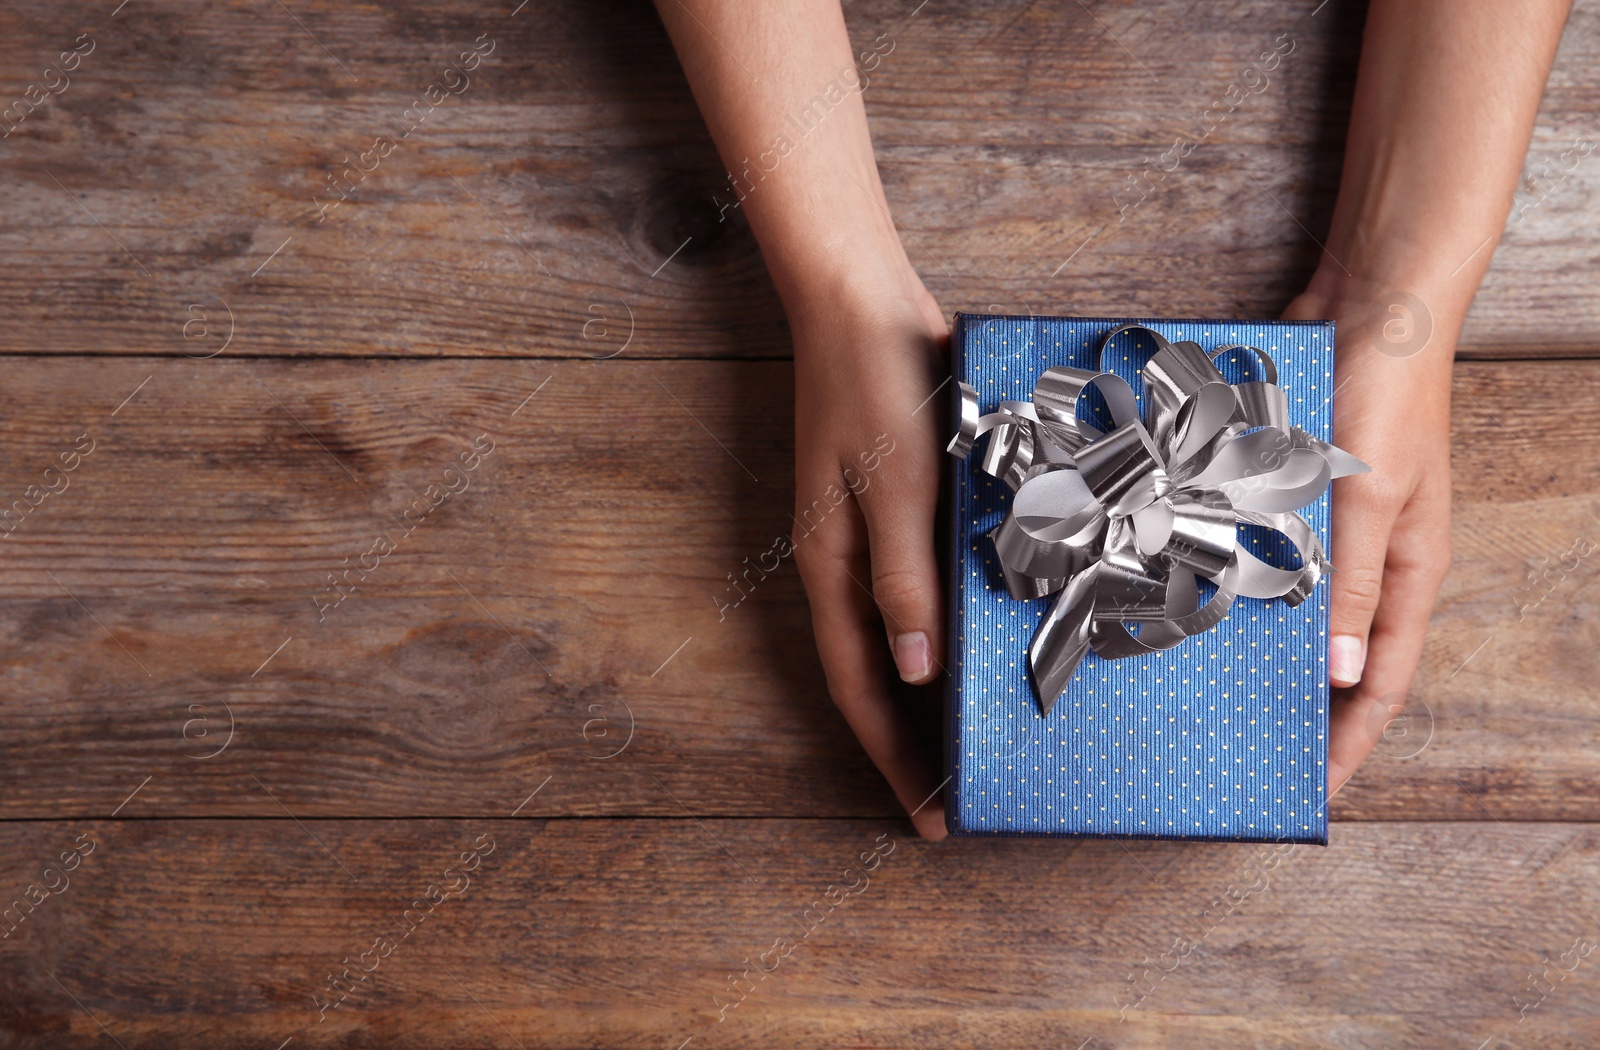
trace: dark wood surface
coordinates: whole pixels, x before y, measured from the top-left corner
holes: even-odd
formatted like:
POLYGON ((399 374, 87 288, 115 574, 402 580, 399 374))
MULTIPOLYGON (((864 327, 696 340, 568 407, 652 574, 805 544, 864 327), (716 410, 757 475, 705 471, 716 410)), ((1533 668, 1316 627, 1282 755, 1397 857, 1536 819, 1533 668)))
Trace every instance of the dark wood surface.
POLYGON ((1559 958, 1598 929, 1600 850, 1593 824, 1339 823, 1328 849, 1142 843, 970 840, 929 847, 909 838, 902 822, 821 820, 505 820, 503 815, 461 820, 190 821, 180 836, 163 820, 11 823, 0 830, 8 853, 36 863, 84 834, 95 844, 60 895, 49 898, 7 941, 7 1025, 15 1045, 110 1045, 96 1021, 124 1045, 504 1047, 639 1046, 1065 1047, 1360 1046, 1591 1046, 1600 1018, 1595 956, 1559 958), (373 969, 334 1008, 327 978, 351 965, 373 969), (772 969, 740 998, 727 979, 759 964, 772 969), (486 851, 466 879, 442 874, 475 844, 486 851), (380 936, 415 925, 384 957, 359 958, 380 936), (402 915, 432 885, 449 883, 460 893, 402 915), (1198 944, 1162 959, 1181 935, 1198 944), (1511 995, 1540 1004, 1520 1016, 1511 995), (1530 969, 1545 985, 1528 993, 1530 969))
MULTIPOLYGON (((24 352, 169 354, 215 350, 187 309, 234 317, 234 354, 589 356, 621 345, 583 330, 597 310, 635 319, 635 356, 786 356, 787 334, 753 241, 735 209, 721 222, 713 199, 727 183, 657 20, 645 2, 531 3, 519 14, 415 3, 378 7, 305 5, 302 30, 280 5, 135 2, 113 20, 102 9, 27 3, 5 15, 2 51, 16 94, 83 31, 97 42, 70 85, 0 144, 8 183, 0 292, 12 308, 0 345, 24 352), (497 43, 459 96, 451 94, 322 221, 315 203, 330 170, 369 147, 483 33, 497 43)), ((894 43, 865 93, 889 196, 931 290, 952 309, 969 305, 1089 315, 1275 316, 1309 276, 1319 250, 1299 225, 1322 229, 1332 204, 1362 14, 1357 4, 1313 1, 1108 5, 1098 16, 1074 3, 916 4, 881 0, 848 5, 857 41, 894 43), (1259 54, 1282 36, 1295 44, 1267 82, 1124 218, 1113 197, 1195 122, 1259 54)), ((1513 224, 1463 338, 1463 353, 1491 356, 1581 354, 1594 347, 1600 309, 1586 282, 1600 161, 1546 170, 1578 136, 1596 137, 1600 13, 1580 3, 1565 39, 1530 155, 1526 214, 1513 224)))
MULTIPOLYGON (((790 563, 723 616, 727 576, 789 529, 792 388, 787 362, 234 361, 14 359, 0 401, 6 492, 21 492, 81 432, 97 442, 61 494, 50 496, 4 541, 0 628, 9 655, 0 710, 12 746, 0 776, 0 812, 12 817, 99 817, 147 774, 160 773, 141 797, 147 815, 259 816, 274 808, 250 778, 260 776, 308 816, 466 815, 568 769, 526 808, 528 815, 683 815, 652 773, 700 813, 751 816, 893 816, 898 808, 825 696, 798 577, 790 563), (379 533, 403 537, 396 520, 483 433, 495 451, 337 606, 320 612, 328 574, 358 560, 379 533)), ((1600 806, 1600 712, 1592 701, 1599 638, 1594 560, 1538 591, 1526 574, 1559 565, 1576 538, 1600 536, 1593 494, 1600 482, 1600 436, 1600 361, 1462 363, 1456 379, 1455 568, 1436 612, 1413 704, 1419 720, 1334 801, 1337 819, 1486 819, 1478 800, 1519 819, 1586 819, 1600 806)))
MULTIPOLYGON (((1593 282, 1600 159, 1564 175, 1550 164, 1579 136, 1595 139, 1600 14, 1580 3, 1555 66, 1514 213, 1464 337, 1454 401, 1454 570, 1436 611, 1408 718, 1333 804, 1332 847, 1299 850, 1258 876, 1254 847, 982 841, 921 845, 826 697, 792 565, 719 621, 725 578, 789 528, 793 445, 788 330, 746 226, 716 218, 723 173, 649 4, 539 0, 526 6, 131 3, 61 6, 30 0, 0 12, 5 106, 84 32, 96 42, 66 87, 0 141, 0 507, 92 439, 68 480, 0 540, 0 906, 47 894, 0 944, 0 1046, 598 1046, 1193 1047, 1591 1047, 1600 1042, 1594 955, 1560 976, 1560 953, 1599 939, 1600 704, 1595 561, 1531 585, 1581 539, 1600 543, 1600 299, 1593 282), (322 1022, 312 998, 482 833, 497 843, 473 878, 322 1022), (482 33, 496 51, 323 222, 312 200, 331 165, 369 146, 482 33), (728 984, 883 835, 897 851, 721 1023, 728 984), (319 613, 317 597, 486 433, 494 449, 338 606, 319 613), (1231 885, 1244 900, 1179 962, 1158 958, 1231 885), (96 844, 55 894, 43 869, 77 840, 96 844)), ((894 41, 866 96, 890 197, 914 260, 947 309, 1271 317, 1309 275, 1333 197, 1362 11, 1351 3, 872 2, 846 5, 857 42, 894 41), (1283 33, 1296 43, 1270 81, 1121 222, 1114 194, 1283 33)))

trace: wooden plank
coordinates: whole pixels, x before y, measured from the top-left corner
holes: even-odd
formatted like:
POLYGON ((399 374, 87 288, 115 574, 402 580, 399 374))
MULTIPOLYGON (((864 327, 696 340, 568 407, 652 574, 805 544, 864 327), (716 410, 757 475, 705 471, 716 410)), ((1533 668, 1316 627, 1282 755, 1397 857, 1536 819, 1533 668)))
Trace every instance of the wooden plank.
MULTIPOLYGON (((103 815, 148 775, 139 803, 145 815, 259 815, 271 790, 299 816, 505 813, 552 776, 523 814, 893 816, 897 807, 825 697, 799 579, 786 562, 735 608, 730 581, 792 527, 792 391, 786 362, 156 361, 12 360, 0 398, 0 506, 61 475, 44 470, 90 438, 95 447, 0 543, 0 723, 8 727, 0 766, 0 816, 29 818, 103 815), (471 472, 444 473, 485 433, 495 448, 471 472), (469 486, 420 517, 429 485, 469 486)), ((1600 488, 1600 362, 1461 364, 1455 398, 1455 569, 1433 621, 1409 737, 1389 740, 1333 807, 1336 819, 1591 819, 1600 803, 1600 715, 1592 698, 1600 655, 1594 557, 1562 559, 1580 537, 1600 543, 1595 494, 1600 488), (1551 571, 1536 590, 1525 577, 1551 571)), ((936 701, 912 704, 931 720, 936 701)))
MULTIPOLYGON (((0 237, 0 293, 11 306, 0 353, 538 356, 784 357, 791 351, 782 314, 738 209, 720 212, 726 181, 653 10, 640 0, 532 4, 488 13, 463 2, 372 7, 308 3, 263 14, 257 4, 139 3, 110 18, 101 7, 28 1, 1 14, 0 64, 26 79, 87 31, 94 44, 66 85, 0 141, 0 182, 10 210, 0 237), (496 47, 421 123, 403 114, 481 36, 496 47), (327 211, 329 176, 383 135, 402 137, 327 211)), ((1253 0, 1203 8, 1173 0, 1126 9, 988 2, 916 9, 900 0, 864 0, 848 8, 859 49, 880 54, 865 94, 889 192, 915 261, 944 306, 1106 314, 1273 316, 1306 281, 1319 250, 1300 226, 1321 230, 1332 204, 1361 16, 1355 5, 1253 0), (1295 43, 1265 84, 1122 221, 1123 187, 1279 39, 1295 43), (1162 27, 1184 24, 1181 43, 1162 27)), ((1600 14, 1580 4, 1555 67, 1514 220, 1463 339, 1464 354, 1595 354, 1600 300, 1588 273, 1600 160, 1559 161, 1573 141, 1598 134, 1592 112, 1600 14)))
POLYGON ((220 1047, 351 1045, 559 1048, 606 1046, 1118 1047, 1586 1047, 1600 1038, 1597 957, 1577 954, 1600 941, 1600 837, 1594 824, 1341 824, 1327 850, 1192 844, 970 840, 931 846, 907 839, 900 823, 747 820, 315 821, 272 820, 43 822, 0 825, 7 903, 73 843, 94 849, 0 945, 5 1000, 0 1030, 18 1045, 204 1045, 220 1047), (366 966, 335 1008, 327 976, 366 966), (759 964, 772 971, 731 992, 729 978, 759 964), (445 875, 465 851, 471 872, 445 875), (370 949, 394 931, 387 956, 370 949), (433 884, 440 903, 417 905, 433 884))

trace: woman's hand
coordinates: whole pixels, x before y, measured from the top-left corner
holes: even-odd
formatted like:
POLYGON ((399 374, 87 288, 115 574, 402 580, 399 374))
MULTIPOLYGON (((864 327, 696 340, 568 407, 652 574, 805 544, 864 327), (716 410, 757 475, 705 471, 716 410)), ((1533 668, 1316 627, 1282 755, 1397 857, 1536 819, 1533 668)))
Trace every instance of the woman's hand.
POLYGON ((1503 228, 1570 0, 1508 0, 1496 9, 1442 0, 1373 0, 1369 5, 1339 192, 1318 273, 1285 315, 1292 319, 1330 318, 1336 321, 1334 442, 1372 465, 1371 473, 1338 479, 1333 490, 1330 679, 1335 687, 1328 787, 1337 792, 1382 736, 1388 721, 1398 714, 1421 653, 1430 612, 1449 561, 1449 376, 1460 327, 1503 228), (1509 23, 1525 62, 1504 62, 1509 23))
POLYGON ((910 266, 897 241, 865 254, 851 253, 847 271, 787 296, 796 359, 796 500, 793 540, 796 558, 811 605, 814 631, 831 696, 925 838, 938 839, 946 835, 939 781, 888 688, 891 672, 916 685, 930 682, 943 671, 942 582, 936 558, 934 527, 941 469, 943 401, 934 394, 948 378, 947 325, 941 311, 910 266))
POLYGON ((713 0, 658 0, 658 9, 673 41, 790 320, 795 345, 797 454, 794 547, 813 611, 815 634, 832 696, 924 836, 937 839, 946 834, 937 780, 888 690, 890 659, 907 681, 928 683, 943 670, 941 598, 932 531, 942 460, 941 399, 932 395, 950 376, 943 360, 948 331, 943 316, 907 260, 878 173, 861 96, 888 50, 853 53, 838 0, 763 0, 758 4, 713 0))
POLYGON ((1449 438, 1450 371, 1459 317, 1436 317, 1421 298, 1324 272, 1285 312, 1286 319, 1333 319, 1336 323, 1334 443, 1371 465, 1372 471, 1334 481, 1332 524, 1329 677, 1334 690, 1328 772, 1330 795, 1339 790, 1378 743, 1390 721, 1399 715, 1420 657, 1431 611, 1450 562, 1450 483, 1449 438))

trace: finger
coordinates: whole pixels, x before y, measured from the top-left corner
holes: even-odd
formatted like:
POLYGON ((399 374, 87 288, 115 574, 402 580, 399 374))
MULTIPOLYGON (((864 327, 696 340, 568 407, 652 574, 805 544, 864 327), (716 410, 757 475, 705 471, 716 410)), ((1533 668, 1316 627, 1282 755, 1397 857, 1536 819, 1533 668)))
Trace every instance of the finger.
POLYGON ((1329 661, 1329 681, 1336 687, 1350 687, 1361 681, 1368 651, 1368 636, 1380 598, 1391 530, 1400 505, 1385 495, 1377 472, 1338 479, 1334 484, 1332 558, 1336 571, 1331 575, 1329 661))
POLYGON ((810 601, 815 638, 832 698, 924 838, 935 840, 945 837, 944 808, 938 794, 941 786, 904 716, 897 709, 885 683, 886 663, 875 600, 864 584, 867 572, 865 521, 854 500, 848 498, 818 523, 803 513, 797 518, 794 542, 795 556, 810 601))
POLYGON ((1330 725, 1329 774, 1330 796, 1343 786, 1384 735, 1390 722, 1401 713, 1423 649, 1431 613, 1449 562, 1448 491, 1433 490, 1414 497, 1395 525, 1383 575, 1382 599, 1372 623, 1365 672, 1359 685, 1344 692, 1335 702, 1330 725))
POLYGON ((941 590, 934 535, 938 484, 937 465, 918 461, 921 450, 906 449, 904 440, 900 441, 902 461, 877 480, 864 476, 859 498, 870 538, 871 592, 882 615, 895 664, 901 679, 913 684, 925 684, 943 672, 941 590))

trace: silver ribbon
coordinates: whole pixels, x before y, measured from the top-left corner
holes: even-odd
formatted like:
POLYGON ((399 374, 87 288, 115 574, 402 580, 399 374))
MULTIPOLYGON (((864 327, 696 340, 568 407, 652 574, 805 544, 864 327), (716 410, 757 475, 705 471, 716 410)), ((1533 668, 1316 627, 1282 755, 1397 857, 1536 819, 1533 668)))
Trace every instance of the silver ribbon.
POLYGON ((1002 401, 994 413, 982 414, 975 388, 960 381, 959 423, 947 451, 966 460, 979 436, 990 435, 979 467, 1014 490, 1011 506, 1003 522, 990 532, 1009 594, 1020 600, 1059 595, 1035 632, 1029 653, 1037 700, 1047 715, 1089 649, 1112 661, 1166 649, 1221 622, 1237 596, 1301 603, 1332 567, 1309 523, 1294 512, 1319 498, 1333 479, 1371 469, 1358 458, 1289 424, 1287 399, 1270 356, 1255 347, 1224 345, 1209 355, 1194 341, 1171 342, 1142 324, 1125 324, 1108 333, 1100 346, 1101 364, 1114 337, 1137 330, 1151 336, 1158 350, 1142 369, 1144 414, 1130 384, 1111 372, 1052 366, 1038 378, 1031 401, 1002 401), (1252 555, 1237 541, 1240 522, 1281 533, 1300 553, 1301 569, 1278 569, 1252 555), (1234 349, 1251 350, 1261 363, 1266 380, 1230 384, 1216 367, 1215 358, 1234 349), (1096 388, 1110 412, 1111 430, 1078 417, 1088 388, 1096 388), (1201 606, 1198 579, 1214 582, 1217 592, 1201 606))

